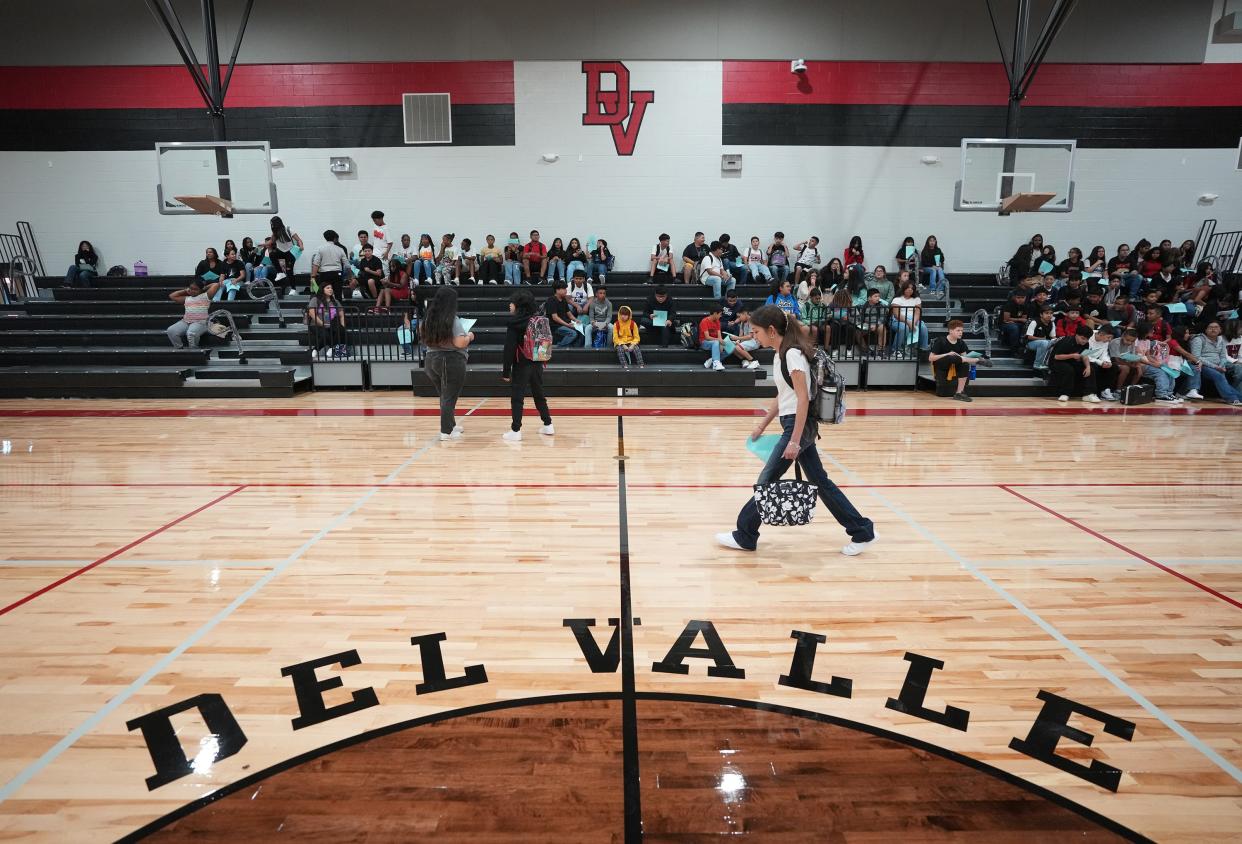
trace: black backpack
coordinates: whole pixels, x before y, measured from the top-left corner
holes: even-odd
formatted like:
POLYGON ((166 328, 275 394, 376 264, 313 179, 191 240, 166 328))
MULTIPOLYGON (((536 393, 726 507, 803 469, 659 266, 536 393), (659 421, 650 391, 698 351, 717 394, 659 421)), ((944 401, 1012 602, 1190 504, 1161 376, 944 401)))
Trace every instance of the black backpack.
MULTIPOLYGON (((839 424, 843 422, 845 414, 844 392, 845 388, 844 378, 836 369, 828 354, 823 348, 817 347, 810 361, 808 361, 810 373, 808 381, 808 416, 813 420, 830 424, 839 424)), ((780 363, 783 376, 787 384, 792 384, 785 355, 780 355, 780 363)))
POLYGON ((113 265, 107 272, 107 277, 124 277, 128 275, 128 271, 126 267, 121 265, 113 265))

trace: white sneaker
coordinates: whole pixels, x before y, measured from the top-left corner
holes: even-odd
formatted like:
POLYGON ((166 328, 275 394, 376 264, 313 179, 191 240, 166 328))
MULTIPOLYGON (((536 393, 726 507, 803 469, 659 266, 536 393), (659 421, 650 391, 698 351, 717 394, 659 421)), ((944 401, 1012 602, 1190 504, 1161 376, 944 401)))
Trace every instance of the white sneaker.
POLYGON ((1105 389, 1099 394, 1101 399, 1108 402, 1118 401, 1117 397, 1112 390, 1105 389))
POLYGON ((286 273, 280 272, 276 275, 274 280, 278 282, 286 278, 286 273))
POLYGON ((521 431, 514 431, 510 430, 503 434, 502 439, 509 442, 520 442, 522 439, 522 435, 521 431))
POLYGON ((311 352, 311 356, 312 360, 316 360, 318 357, 318 350, 316 349, 312 349, 311 352))
POLYGON ((439 435, 440 441, 449 441, 454 437, 450 434, 440 433, 439 435))
POLYGON ((1093 394, 1086 394, 1081 397, 1081 400, 1088 403, 1100 403, 1101 399, 1097 395, 1093 394))
POLYGON ((710 358, 704 362, 704 368, 709 370, 712 366, 713 361, 710 358))
POLYGON ((334 358, 334 350, 330 348, 325 351, 325 356, 324 354, 325 359, 330 359, 334 358))
POLYGON ((851 541, 842 547, 841 554, 848 556, 856 556, 860 554, 876 542, 879 537, 873 534, 873 540, 862 543, 851 541))
POLYGON ((745 362, 744 366, 749 369, 755 369, 759 368, 760 364, 757 360, 752 359, 752 360, 745 362))
POLYGON ((550 424, 541 426, 540 430, 540 434, 550 436, 555 435, 554 426, 550 424))
POLYGON ((715 535, 715 538, 718 544, 726 548, 742 551, 751 551, 754 550, 745 548, 736 542, 732 532, 723 532, 715 535))
POLYGON ((1184 398, 1194 400, 1201 400, 1205 397, 1196 390, 1190 390, 1185 394, 1184 398))
POLYGON ((712 361, 712 366, 711 368, 715 371, 723 371, 725 368, 721 361, 712 361))
POLYGON ((1062 395, 1058 397, 1058 401, 1061 402, 1068 402, 1070 396, 1066 395, 1062 395))
POLYGON ((456 425, 451 433, 451 437, 454 439, 461 439, 464 434, 464 427, 460 425, 456 425))

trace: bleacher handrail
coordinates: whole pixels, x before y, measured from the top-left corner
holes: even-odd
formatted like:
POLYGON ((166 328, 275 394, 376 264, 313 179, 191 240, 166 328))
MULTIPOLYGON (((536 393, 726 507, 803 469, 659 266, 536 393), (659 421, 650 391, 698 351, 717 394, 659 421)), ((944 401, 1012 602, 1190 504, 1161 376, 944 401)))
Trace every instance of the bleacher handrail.
POLYGON ((210 334, 210 326, 213 321, 220 322, 228 327, 229 334, 236 346, 239 364, 245 365, 247 361, 241 333, 238 328, 232 314, 229 310, 221 308, 211 311, 208 316, 208 329, 210 334))

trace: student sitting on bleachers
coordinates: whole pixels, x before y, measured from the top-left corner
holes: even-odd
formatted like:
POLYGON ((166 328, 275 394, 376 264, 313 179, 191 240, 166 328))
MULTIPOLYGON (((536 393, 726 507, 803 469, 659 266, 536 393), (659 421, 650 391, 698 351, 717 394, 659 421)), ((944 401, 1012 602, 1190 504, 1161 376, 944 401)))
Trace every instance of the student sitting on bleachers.
POLYGON ((567 289, 566 296, 570 303, 572 314, 575 318, 587 315, 590 304, 593 297, 592 285, 588 282, 586 272, 582 270, 575 270, 567 289))
POLYGON ((798 302, 792 291, 793 284, 788 278, 773 285, 773 291, 767 298, 764 304, 776 306, 791 316, 801 319, 801 310, 798 302))
POLYGON ((1201 368, 1191 377, 1190 390, 1197 392, 1204 377, 1211 382, 1223 402, 1235 406, 1242 405, 1242 395, 1232 382, 1242 381, 1242 364, 1230 357, 1227 350, 1227 345, 1222 335, 1222 327, 1220 321, 1212 320, 1207 324, 1202 334, 1195 336, 1191 342, 1191 349, 1200 362, 1201 368))
POLYGON ((1060 338, 1052 347, 1050 357, 1051 382, 1055 392, 1059 393, 1058 401, 1066 403, 1073 394, 1081 395, 1082 400, 1089 403, 1099 403, 1100 399, 1096 394, 1095 370, 1087 357, 1086 348, 1092 336, 1091 328, 1079 324, 1074 334, 1060 338))
POLYGON ((675 303, 667 288, 663 285, 657 285, 648 297, 644 307, 643 316, 638 320, 640 327, 654 333, 658 333, 660 345, 663 349, 668 347, 672 338, 676 337, 677 312, 675 303), (655 324, 657 319, 662 320, 659 326, 655 324))
MULTIPOLYGON (((589 305, 588 312, 591 333, 589 345, 595 348, 605 348, 611 340, 611 328, 613 321, 613 304, 608 300, 606 286, 598 284, 593 291, 594 295, 589 305)), ((634 329, 637 334, 636 323, 634 329)))
POLYGON ((1175 392, 1175 378, 1162 369, 1168 364, 1169 354, 1169 346, 1167 342, 1152 338, 1152 324, 1141 321, 1137 329, 1138 337, 1134 347, 1136 353, 1140 355, 1140 361, 1143 366, 1143 378, 1155 382, 1155 401, 1171 404, 1180 404, 1184 401, 1175 392))
POLYGON ((411 282, 416 285, 422 281, 429 283, 434 283, 436 260, 436 252, 431 236, 427 233, 423 233, 418 244, 413 264, 409 271, 411 282))
POLYGON ((1109 323, 1105 322, 1094 329, 1094 333, 1089 342, 1085 355, 1096 371, 1096 385, 1099 397, 1105 401, 1119 401, 1119 396, 1111 389, 1118 373, 1113 363, 1109 350, 1117 332, 1109 323))
POLYGON ((751 236, 750 244, 743 256, 749 278, 755 282, 762 278, 765 281, 771 281, 773 275, 767 264, 767 259, 758 236, 751 236))
POLYGON ((1056 322, 1056 335, 1063 338, 1073 336, 1079 327, 1087 324, 1082 317, 1080 306, 1074 301, 1066 305, 1064 313, 1056 322))
POLYGON ((1017 350, 1021 344, 1021 338, 1029 321, 1027 313, 1027 291, 1021 287, 1013 288, 1009 300, 1001 307, 1000 322, 1000 338, 1003 344, 1011 350, 1017 350))
POLYGON ((855 291, 851 291, 855 306, 861 305, 867 301, 872 289, 878 290, 881 299, 886 302, 893 298, 895 291, 894 284, 888 276, 884 265, 876 265, 870 278, 864 278, 861 301, 855 291))
POLYGON ((494 234, 487 234, 485 240, 485 245, 479 249, 479 282, 491 285, 497 285, 503 279, 503 252, 495 245, 495 238, 494 234))
POLYGON ((872 355, 878 350, 887 348, 888 312, 887 301, 883 299, 882 292, 875 287, 868 291, 868 300, 858 311, 857 317, 859 350, 865 355, 872 355))
POLYGON ((969 381, 968 347, 962 339, 965 324, 959 319, 951 319, 946 323, 947 335, 937 338, 931 345, 928 358, 935 376, 937 397, 949 397, 964 402, 974 401, 966 392, 969 381))
POLYGON ((798 253, 795 262, 795 271, 794 280, 795 284, 799 283, 802 276, 820 265, 820 255, 817 247, 819 242, 818 237, 813 236, 794 246, 794 250, 798 253))
POLYGON ((825 332, 824 347, 829 350, 832 345, 842 349, 856 340, 857 327, 851 319, 853 306, 852 299, 847 289, 838 288, 828 306, 829 330, 825 332))
POLYGON ((619 310, 616 323, 612 327, 612 343, 616 350, 619 362, 627 371, 630 367, 631 363, 636 362, 641 369, 645 367, 641 349, 638 326, 632 318, 632 312, 629 306, 622 305, 619 310))
POLYGON ((246 272, 244 265, 238 258, 235 247, 227 247, 220 271, 220 284, 213 297, 213 301, 220 301, 227 293, 227 300, 233 301, 245 282, 246 272))
POLYGON ((660 233, 657 244, 653 247, 650 262, 648 283, 668 284, 674 282, 672 271, 674 267, 670 244, 670 235, 666 233, 660 233))
MULTIPOLYGON (((185 289, 175 291, 168 297, 173 301, 183 305, 185 310, 183 318, 169 327, 166 332, 173 347, 179 349, 186 347, 187 339, 190 348, 198 348, 202 338, 208 329, 208 319, 211 297, 219 287, 217 282, 208 283, 196 276, 185 289)), ((215 253, 214 248, 209 248, 210 252, 215 253)))
POLYGON ((410 291, 408 279, 403 265, 398 261, 394 259, 389 261, 388 274, 382 279, 382 287, 377 298, 376 307, 371 311, 386 313, 392 308, 394 301, 408 301, 410 297, 410 291))
MULTIPOLYGON (((805 309, 805 305, 809 300, 813 291, 823 289, 819 282, 819 276, 817 270, 811 270, 803 280, 794 286, 793 293, 798 302, 800 308, 805 309)), ((832 292, 830 287, 829 294, 832 292)))
POLYGON ((548 248, 546 259, 546 278, 549 283, 553 283, 558 280, 567 281, 565 266, 565 250, 562 238, 556 236, 548 248))
POLYGON ((1191 370, 1188 374, 1183 367, 1179 366, 1182 371, 1175 379, 1178 386, 1177 393, 1182 399, 1203 400, 1203 395, 1199 393, 1198 388, 1201 384, 1200 359, 1193 353, 1190 327, 1183 325, 1179 325, 1172 328, 1172 334, 1169 342, 1170 356, 1181 360, 1191 370))
POLYGON ((1119 336, 1110 342, 1108 350, 1110 359, 1116 369, 1115 386, 1113 392, 1115 399, 1104 396, 1106 400, 1120 400, 1126 387, 1138 384, 1143 378, 1145 367, 1137 346, 1138 332, 1133 326, 1124 328, 1119 336))
POLYGON ((558 281, 553 285, 554 293, 547 301, 544 312, 549 319, 556 347, 569 347, 582 345, 583 335, 575 328, 577 320, 571 303, 567 297, 567 287, 565 282, 558 281))
MULTIPOLYGON (((336 298, 334 284, 326 281, 311 295, 306 312, 306 321, 311 339, 312 358, 317 358, 321 355, 325 358, 344 357, 346 349, 345 344, 346 326, 344 309, 336 298)), ((407 323, 407 330, 412 327, 407 323)))
POLYGON ((591 262, 588 278, 594 282, 605 283, 607 273, 611 271, 614 261, 614 257, 608 248, 606 239, 598 238, 595 247, 591 253, 591 262))
POLYGON ((362 246, 362 255, 358 265, 359 289, 365 291, 365 295, 369 294, 369 298, 377 299, 385 277, 383 263, 374 253, 373 245, 368 242, 362 246))
POLYGON ((82 240, 74 257, 74 262, 67 271, 65 279, 64 287, 90 287, 93 280, 98 274, 99 258, 89 240, 82 240))
POLYGON ((708 307, 708 315, 700 321, 698 333, 699 347, 710 352, 710 357, 704 363, 705 368, 723 371, 722 355, 723 339, 720 323, 720 317, 722 310, 719 303, 712 302, 708 307))
POLYGON ((917 343, 919 349, 928 349, 928 334, 926 325, 922 320, 922 301, 918 294, 916 285, 913 281, 904 283, 900 290, 900 295, 890 301, 890 328, 893 332, 893 350, 902 355, 906 354, 909 346, 917 343))
POLYGON ((831 335, 829 308, 823 300, 823 291, 817 287, 811 290, 810 298, 803 307, 803 323, 808 330, 813 344, 828 347, 831 335))
POLYGON ((717 241, 713 241, 699 264, 699 283, 712 287, 713 297, 717 300, 721 298, 722 289, 733 289, 737 283, 725 267, 722 256, 724 245, 717 241))
POLYGON ((1040 310, 1037 317, 1029 322, 1025 336, 1026 349, 1034 354, 1034 369, 1039 370, 1047 370, 1048 351, 1057 337, 1053 316, 1053 309, 1045 304, 1040 310))
POLYGON ((1093 328, 1097 328, 1101 325, 1109 322, 1108 309, 1102 298, 1102 289, 1094 284, 1087 288, 1086 298, 1081 307, 1080 315, 1087 324, 1093 328))

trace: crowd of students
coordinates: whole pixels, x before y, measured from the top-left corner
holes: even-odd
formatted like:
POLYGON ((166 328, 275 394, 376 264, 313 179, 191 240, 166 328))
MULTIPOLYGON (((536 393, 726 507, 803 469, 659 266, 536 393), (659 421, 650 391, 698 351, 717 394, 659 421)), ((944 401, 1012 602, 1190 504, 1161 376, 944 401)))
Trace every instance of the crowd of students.
POLYGON ((1133 250, 1123 242, 1111 259, 1103 246, 1095 246, 1086 256, 1077 246, 1069 249, 1064 259, 1058 262, 1056 249, 1037 234, 1017 250, 1006 266, 1013 288, 1000 313, 1000 340, 1013 351, 1030 357, 1036 369, 1047 374, 1062 402, 1075 395, 1090 403, 1121 400, 1125 388, 1151 380, 1157 402, 1171 404, 1203 399, 1202 382, 1209 381, 1221 400, 1233 406, 1242 405, 1242 324, 1237 317, 1242 288, 1237 278, 1221 279, 1210 261, 1196 260, 1196 244, 1188 239, 1176 248, 1167 239, 1158 245, 1140 239, 1133 250))

